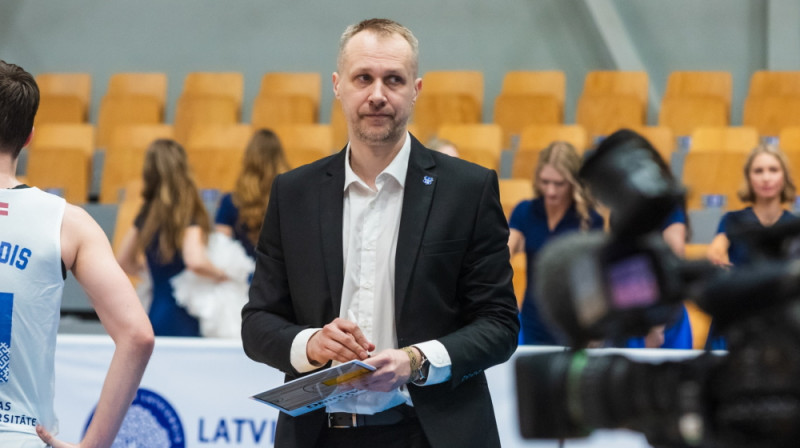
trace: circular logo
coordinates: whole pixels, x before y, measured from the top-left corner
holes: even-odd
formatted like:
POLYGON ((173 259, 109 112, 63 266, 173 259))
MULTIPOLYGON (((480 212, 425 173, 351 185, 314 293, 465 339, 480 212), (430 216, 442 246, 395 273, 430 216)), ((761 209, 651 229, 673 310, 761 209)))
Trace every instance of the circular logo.
MULTIPOLYGON (((150 448, 185 448, 185 439, 183 427, 178 415, 173 407, 163 397, 148 389, 139 388, 124 420, 111 448, 145 447, 150 448)), ((84 435, 95 413, 96 407, 90 416, 84 429, 84 435)))

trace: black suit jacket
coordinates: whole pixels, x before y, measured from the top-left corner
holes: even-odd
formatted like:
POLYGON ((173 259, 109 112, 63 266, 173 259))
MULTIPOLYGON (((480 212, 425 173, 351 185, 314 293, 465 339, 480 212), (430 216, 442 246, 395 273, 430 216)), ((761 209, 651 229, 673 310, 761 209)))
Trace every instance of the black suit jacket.
MULTIPOLYGON (((433 447, 481 447, 500 446, 484 369, 507 360, 515 350, 519 328, 508 249, 508 228, 499 200, 496 172, 428 150, 412 137, 395 262, 395 319, 399 347, 436 339, 446 347, 452 362, 452 378, 443 384, 408 388, 422 425, 433 447)), ((248 357, 285 371, 288 380, 301 376, 290 364, 290 347, 296 335, 305 328, 325 326, 339 315, 344 272, 342 234, 345 150, 337 154, 276 177, 256 253, 257 261, 248 303, 243 310, 242 339, 248 357)), ((293 418, 280 414, 275 446, 313 447, 321 429, 327 424, 324 413, 319 411, 293 418)))

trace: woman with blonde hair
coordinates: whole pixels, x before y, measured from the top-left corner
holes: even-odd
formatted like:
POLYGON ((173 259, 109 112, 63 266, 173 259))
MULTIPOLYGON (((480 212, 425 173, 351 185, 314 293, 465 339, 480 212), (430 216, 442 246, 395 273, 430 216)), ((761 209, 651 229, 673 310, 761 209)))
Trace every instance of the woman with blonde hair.
MULTIPOLYGON (((734 267, 746 265, 751 261, 747 246, 729 233, 733 229, 746 227, 753 228, 767 228, 779 223, 785 223, 799 218, 785 209, 785 205, 793 202, 796 190, 785 154, 777 146, 762 144, 753 149, 748 156, 743 168, 743 185, 737 193, 741 201, 753 204, 741 210, 728 212, 721 218, 716 235, 708 247, 707 257, 717 265, 734 267)), ((712 322, 706 347, 713 349, 727 349, 727 343, 724 337, 718 335, 712 322)))
POLYGON ((233 192, 222 196, 215 219, 215 230, 232 237, 240 242, 249 256, 254 257, 258 236, 265 213, 272 183, 275 177, 289 169, 280 141, 275 133, 267 129, 260 129, 254 134, 247 146, 242 163, 242 169, 233 192))
POLYGON ((117 258, 121 267, 130 275, 137 275, 143 270, 142 253, 151 277, 153 292, 149 315, 156 336, 200 336, 198 320, 176 303, 170 279, 187 269, 198 275, 221 282, 227 278, 226 273, 213 265, 208 258, 206 248, 210 226, 209 218, 189 169, 186 153, 181 145, 170 139, 159 139, 152 143, 146 153, 143 174, 144 184, 142 194, 144 202, 131 228, 124 238, 117 258))
POLYGON ((510 232, 508 245, 511 255, 525 251, 527 260, 527 275, 528 281, 520 316, 522 328, 520 342, 524 344, 547 345, 563 345, 563 341, 559 341, 542 320, 535 302, 532 274, 537 253, 551 238, 570 232, 604 228, 603 218, 593 210, 591 201, 577 177, 581 164, 581 159, 574 147, 567 142, 555 141, 541 152, 534 174, 534 199, 523 201, 514 208, 509 221, 510 232))
POLYGON ((745 264, 750 261, 746 247, 739 241, 731 240, 728 231, 733 227, 744 225, 765 228, 775 224, 796 219, 798 218, 785 209, 785 205, 793 202, 796 190, 789 168, 787 157, 779 148, 773 145, 762 144, 753 149, 749 154, 743 168, 743 183, 737 194, 742 201, 753 204, 741 210, 728 212, 721 218, 716 235, 710 244, 707 253, 710 260, 716 264, 726 266, 745 264))

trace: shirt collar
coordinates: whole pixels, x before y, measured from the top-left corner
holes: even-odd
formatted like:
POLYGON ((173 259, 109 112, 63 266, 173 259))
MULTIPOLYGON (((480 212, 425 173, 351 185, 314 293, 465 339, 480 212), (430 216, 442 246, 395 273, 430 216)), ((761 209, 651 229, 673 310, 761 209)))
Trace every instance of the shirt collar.
MULTIPOLYGON (((387 176, 393 177, 400 186, 404 187, 410 155, 411 138, 407 131, 405 140, 399 152, 390 163, 376 178, 376 183, 383 180, 387 176)), ((349 142, 346 149, 345 166, 345 175, 344 190, 346 191, 351 184, 358 182, 366 185, 354 172, 349 162, 351 150, 349 142)))

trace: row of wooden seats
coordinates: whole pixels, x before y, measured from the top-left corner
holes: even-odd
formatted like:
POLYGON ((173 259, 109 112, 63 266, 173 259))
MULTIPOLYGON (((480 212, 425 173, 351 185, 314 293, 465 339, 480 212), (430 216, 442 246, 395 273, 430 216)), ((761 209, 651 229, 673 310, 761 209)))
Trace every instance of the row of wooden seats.
MULTIPOLYGON (((585 128, 590 137, 605 135, 620 127, 639 127, 645 124, 648 96, 647 72, 593 71, 587 74, 576 112, 576 122, 585 128)), ((533 124, 548 125, 562 124, 566 82, 562 71, 512 71, 504 76, 501 92, 495 100, 493 123, 500 125, 503 135, 503 148, 509 148, 524 126, 533 124)), ((659 115, 659 125, 669 127, 675 135, 689 135, 697 126, 726 126, 730 123, 731 75, 727 72, 696 72, 680 71, 670 73, 659 115)), ((423 89, 416 105, 413 119, 420 139, 425 141, 432 137, 442 125, 482 123, 484 92, 483 74, 479 71, 430 71, 423 76, 423 89)), ((176 110, 175 123, 177 140, 184 142, 192 125, 212 122, 229 124, 241 122, 244 78, 240 72, 217 73, 195 72, 187 75, 176 110)), ((98 118, 98 147, 106 146, 115 124, 163 123, 167 81, 164 73, 119 73, 112 76, 98 118)), ((258 95, 253 102, 251 124, 259 128, 288 123, 316 123, 319 112, 321 81, 318 73, 284 73, 276 72, 263 75, 258 95)), ((778 72, 760 71, 753 74, 745 106, 744 123, 755 127, 761 135, 775 135, 783 127, 800 124, 800 100, 795 94, 800 88, 800 72, 778 72)), ((37 120, 41 123, 59 121, 85 122, 88 114, 91 79, 88 74, 44 74, 37 77, 42 89, 42 109, 37 120)), ((334 130, 334 141, 343 144, 346 139, 346 125, 339 106, 335 100, 331 108, 331 124, 334 130)))

